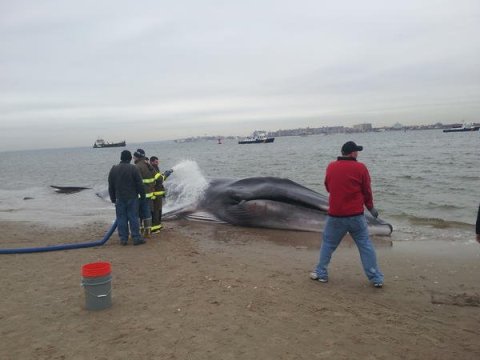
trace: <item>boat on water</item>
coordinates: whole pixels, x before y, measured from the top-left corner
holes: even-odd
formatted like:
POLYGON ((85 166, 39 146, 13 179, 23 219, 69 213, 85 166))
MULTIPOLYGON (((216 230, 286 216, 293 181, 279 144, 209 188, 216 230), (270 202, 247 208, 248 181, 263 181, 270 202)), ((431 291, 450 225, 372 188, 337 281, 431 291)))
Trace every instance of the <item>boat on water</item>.
POLYGON ((125 147, 126 145, 126 141, 124 140, 125 141, 115 143, 107 142, 103 139, 100 138, 96 140, 93 146, 93 148, 100 148, 119 147, 125 147))
POLYGON ((238 140, 238 144, 250 144, 269 143, 273 143, 275 138, 273 137, 268 137, 266 132, 264 131, 254 131, 252 135, 252 136, 247 137, 239 141, 238 140))
POLYGON ((444 134, 445 133, 454 132, 464 132, 479 131, 480 127, 480 126, 475 126, 472 124, 464 124, 460 126, 449 127, 451 128, 443 129, 444 134))

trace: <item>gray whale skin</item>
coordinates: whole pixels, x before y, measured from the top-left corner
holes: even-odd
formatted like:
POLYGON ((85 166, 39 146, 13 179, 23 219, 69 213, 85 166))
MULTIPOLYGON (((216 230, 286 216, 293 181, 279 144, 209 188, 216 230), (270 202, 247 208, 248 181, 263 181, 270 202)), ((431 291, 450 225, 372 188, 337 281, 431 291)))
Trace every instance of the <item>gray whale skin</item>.
MULTIPOLYGON (((315 232, 321 232, 324 226, 328 208, 328 197, 287 179, 272 177, 252 177, 239 180, 223 179, 217 179, 211 180, 203 195, 196 203, 165 213, 162 218, 163 220, 184 219, 225 223, 240 226, 280 229, 315 232)), ((393 230, 392 225, 378 218, 373 217, 365 210, 370 235, 389 236, 393 230)), ((169 201, 175 201, 175 195, 169 194, 169 201)))

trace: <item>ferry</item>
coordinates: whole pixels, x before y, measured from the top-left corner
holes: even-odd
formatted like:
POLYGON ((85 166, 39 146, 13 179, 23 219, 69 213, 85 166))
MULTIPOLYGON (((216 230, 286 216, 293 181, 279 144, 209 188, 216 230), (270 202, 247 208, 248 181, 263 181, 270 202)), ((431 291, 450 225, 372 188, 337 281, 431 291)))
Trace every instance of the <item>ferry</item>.
POLYGON ((107 142, 100 138, 96 140, 93 146, 93 148, 99 148, 118 147, 124 147, 126 146, 126 142, 125 140, 121 142, 113 143, 107 142))
POLYGON ((268 143, 273 143, 275 139, 274 137, 268 137, 266 132, 264 131, 254 131, 252 135, 253 136, 247 137, 239 141, 238 140, 238 144, 249 144, 268 143))
POLYGON ((462 124, 464 125, 451 127, 447 129, 443 129, 444 134, 445 133, 454 132, 462 132, 479 131, 480 127, 480 126, 475 126, 472 124, 462 124))

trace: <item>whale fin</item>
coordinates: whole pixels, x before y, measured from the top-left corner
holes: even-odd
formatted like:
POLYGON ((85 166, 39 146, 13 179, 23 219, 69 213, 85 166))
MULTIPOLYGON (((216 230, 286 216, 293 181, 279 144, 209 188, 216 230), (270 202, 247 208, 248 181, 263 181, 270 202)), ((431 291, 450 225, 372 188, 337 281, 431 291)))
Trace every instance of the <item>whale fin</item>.
POLYGON ((50 187, 54 188, 57 193, 68 194, 76 193, 81 191, 83 190, 90 189, 92 189, 88 187, 84 187, 66 186, 58 186, 50 185, 50 187))

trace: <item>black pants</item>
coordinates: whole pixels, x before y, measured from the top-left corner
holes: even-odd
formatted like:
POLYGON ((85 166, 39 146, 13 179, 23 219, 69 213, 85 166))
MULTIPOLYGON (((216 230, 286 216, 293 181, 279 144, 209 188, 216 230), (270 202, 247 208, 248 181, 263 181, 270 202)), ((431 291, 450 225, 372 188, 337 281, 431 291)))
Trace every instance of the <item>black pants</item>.
POLYGON ((162 197, 157 197, 153 200, 152 217, 152 226, 160 225, 161 224, 162 210, 162 205, 163 201, 162 197))

